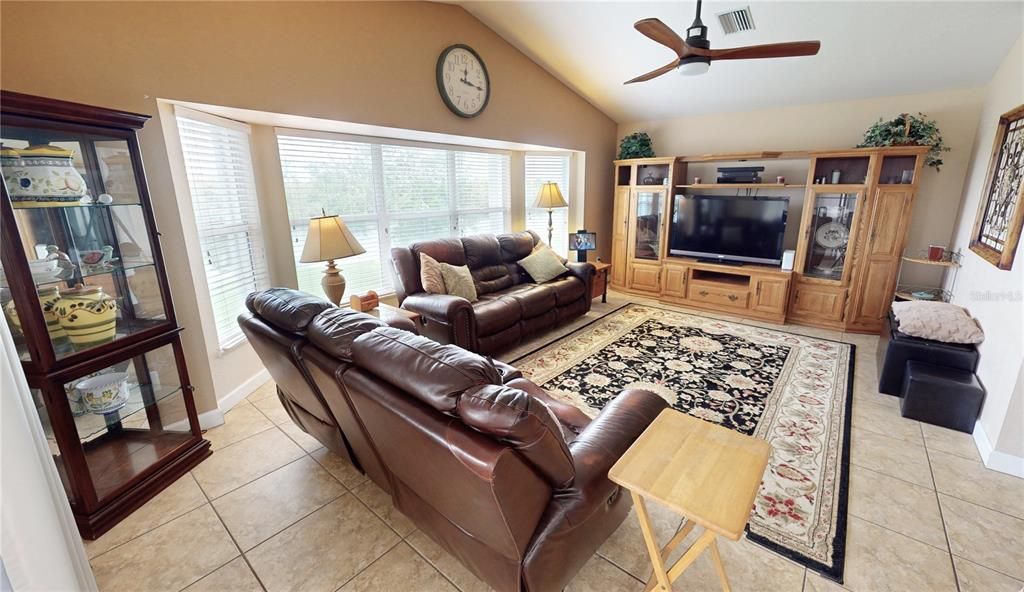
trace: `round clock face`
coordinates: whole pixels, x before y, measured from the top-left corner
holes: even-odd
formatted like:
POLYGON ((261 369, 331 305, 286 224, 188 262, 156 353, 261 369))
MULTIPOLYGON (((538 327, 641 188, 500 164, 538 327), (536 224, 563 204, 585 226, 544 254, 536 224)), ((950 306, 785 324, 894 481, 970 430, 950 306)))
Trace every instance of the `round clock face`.
POLYGON ((473 49, 462 44, 451 46, 443 51, 438 59, 436 72, 439 92, 447 107, 461 117, 474 117, 484 110, 489 100, 490 90, 489 76, 483 62, 473 49))

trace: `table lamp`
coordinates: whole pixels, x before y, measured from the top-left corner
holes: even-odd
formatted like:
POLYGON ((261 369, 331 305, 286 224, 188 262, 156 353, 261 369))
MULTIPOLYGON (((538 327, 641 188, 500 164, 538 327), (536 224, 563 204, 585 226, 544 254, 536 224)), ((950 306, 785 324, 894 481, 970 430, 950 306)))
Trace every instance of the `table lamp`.
POLYGON ((557 182, 546 182, 541 186, 534 204, 533 208, 546 208, 548 211, 548 239, 547 244, 550 246, 552 242, 553 230, 553 208, 559 208, 568 207, 568 205, 559 189, 557 182))
POLYGON ((334 260, 361 254, 366 252, 338 215, 328 215, 324 212, 322 216, 311 218, 309 227, 300 261, 304 263, 315 262, 328 262, 321 283, 324 291, 330 301, 338 306, 345 292, 346 282, 334 260))

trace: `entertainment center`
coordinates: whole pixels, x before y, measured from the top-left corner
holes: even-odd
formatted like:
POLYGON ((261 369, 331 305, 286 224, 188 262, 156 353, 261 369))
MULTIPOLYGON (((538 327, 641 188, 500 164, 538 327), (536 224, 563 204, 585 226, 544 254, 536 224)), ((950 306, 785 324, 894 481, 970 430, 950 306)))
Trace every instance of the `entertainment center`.
POLYGON ((611 283, 616 289, 687 306, 778 323, 789 322, 856 332, 878 333, 894 296, 898 271, 927 146, 898 146, 827 151, 746 153, 619 160, 614 162, 615 180, 611 283), (806 162, 806 184, 767 183, 686 183, 688 167, 715 163, 772 162, 806 162), (792 270, 783 270, 779 264, 784 247, 796 251, 792 270), (787 224, 800 226, 788 245, 783 244, 787 224), (783 204, 800 204, 799 213, 786 217, 783 204), (795 200, 779 195, 788 192, 795 200))

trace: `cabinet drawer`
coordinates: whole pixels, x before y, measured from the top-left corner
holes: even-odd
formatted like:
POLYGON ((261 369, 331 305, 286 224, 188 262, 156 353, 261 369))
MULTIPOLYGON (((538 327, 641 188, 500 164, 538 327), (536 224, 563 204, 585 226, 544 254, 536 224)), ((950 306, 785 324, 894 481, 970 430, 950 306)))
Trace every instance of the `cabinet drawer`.
POLYGON ((695 301, 704 302, 711 304, 740 308, 747 308, 749 299, 749 291, 745 290, 724 288, 695 283, 692 283, 688 292, 688 298, 695 301))

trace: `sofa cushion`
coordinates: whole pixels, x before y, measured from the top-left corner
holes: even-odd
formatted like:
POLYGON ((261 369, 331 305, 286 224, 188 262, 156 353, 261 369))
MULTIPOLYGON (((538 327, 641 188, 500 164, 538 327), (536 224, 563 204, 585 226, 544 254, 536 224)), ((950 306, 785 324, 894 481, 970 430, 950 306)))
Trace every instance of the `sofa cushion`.
POLYGON ((484 267, 497 265, 501 263, 501 249, 496 235, 475 235, 473 236, 463 237, 461 240, 466 259, 466 263, 471 270, 475 270, 484 267))
POLYGON ((515 263, 527 256, 532 252, 535 245, 534 235, 528 231, 503 234, 496 237, 501 248, 501 258, 503 263, 515 263))
POLYGON ((911 336, 945 343, 968 344, 978 344, 984 341, 984 334, 977 322, 964 308, 946 302, 914 301, 892 303, 892 310, 899 324, 899 331, 911 336))
POLYGON ((567 273, 568 269, 554 252, 550 248, 546 247, 536 249, 528 256, 522 259, 519 263, 527 272, 535 282, 541 284, 547 282, 567 273))
POLYGON ((544 403, 522 390, 500 385, 485 385, 466 392, 459 397, 456 411, 464 423, 483 433, 490 435, 512 446, 533 465, 556 487, 564 487, 572 481, 575 473, 572 459, 556 418, 544 403))
POLYGON ((419 253, 420 273, 420 277, 423 290, 429 294, 447 294, 439 262, 427 254, 423 252, 419 253))
POLYGON ((483 336, 492 335, 517 323, 522 317, 522 308, 516 300, 497 297, 491 297, 473 303, 473 309, 476 320, 478 334, 483 336))
POLYGON ((440 269, 444 282, 447 294, 464 298, 472 303, 477 300, 477 293, 471 272, 467 266, 456 266, 444 263, 440 263, 440 269))
POLYGON ((460 239, 454 238, 449 239, 434 239, 415 243, 409 247, 416 255, 418 260, 419 253, 425 253, 439 262, 446 263, 456 266, 463 266, 467 264, 464 250, 460 239))
POLYGON ((352 361, 351 349, 353 341, 361 335, 379 327, 388 327, 386 323, 377 318, 367 314, 349 309, 333 308, 320 313, 309 325, 307 335, 308 339, 319 348, 331 355, 344 361, 352 361))
POLYGON ((585 288, 584 283, 575 277, 571 276, 557 279, 546 283, 545 286, 554 289, 558 306, 565 306, 578 300, 584 296, 585 288))
POLYGON ((508 269, 505 264, 499 264, 497 265, 490 265, 474 269, 471 269, 478 295, 492 293, 513 286, 513 279, 510 275, 508 269))
POLYGON ((442 345, 423 337, 396 328, 382 327, 359 336, 352 344, 352 358, 354 363, 397 388, 407 392, 441 412, 451 412, 455 409, 458 398, 464 391, 482 385, 502 383, 502 378, 490 360, 454 345, 442 345))
POLYGON ((542 315, 549 312, 553 312, 556 307, 555 290, 544 285, 528 284, 523 284, 503 292, 502 298, 515 300, 522 308, 522 318, 526 319, 542 315))
POLYGON ((323 311, 335 307, 332 303, 322 298, 303 292, 287 288, 272 288, 249 294, 246 299, 246 306, 254 314, 280 330, 292 333, 300 333, 304 332, 312 320, 323 311))

